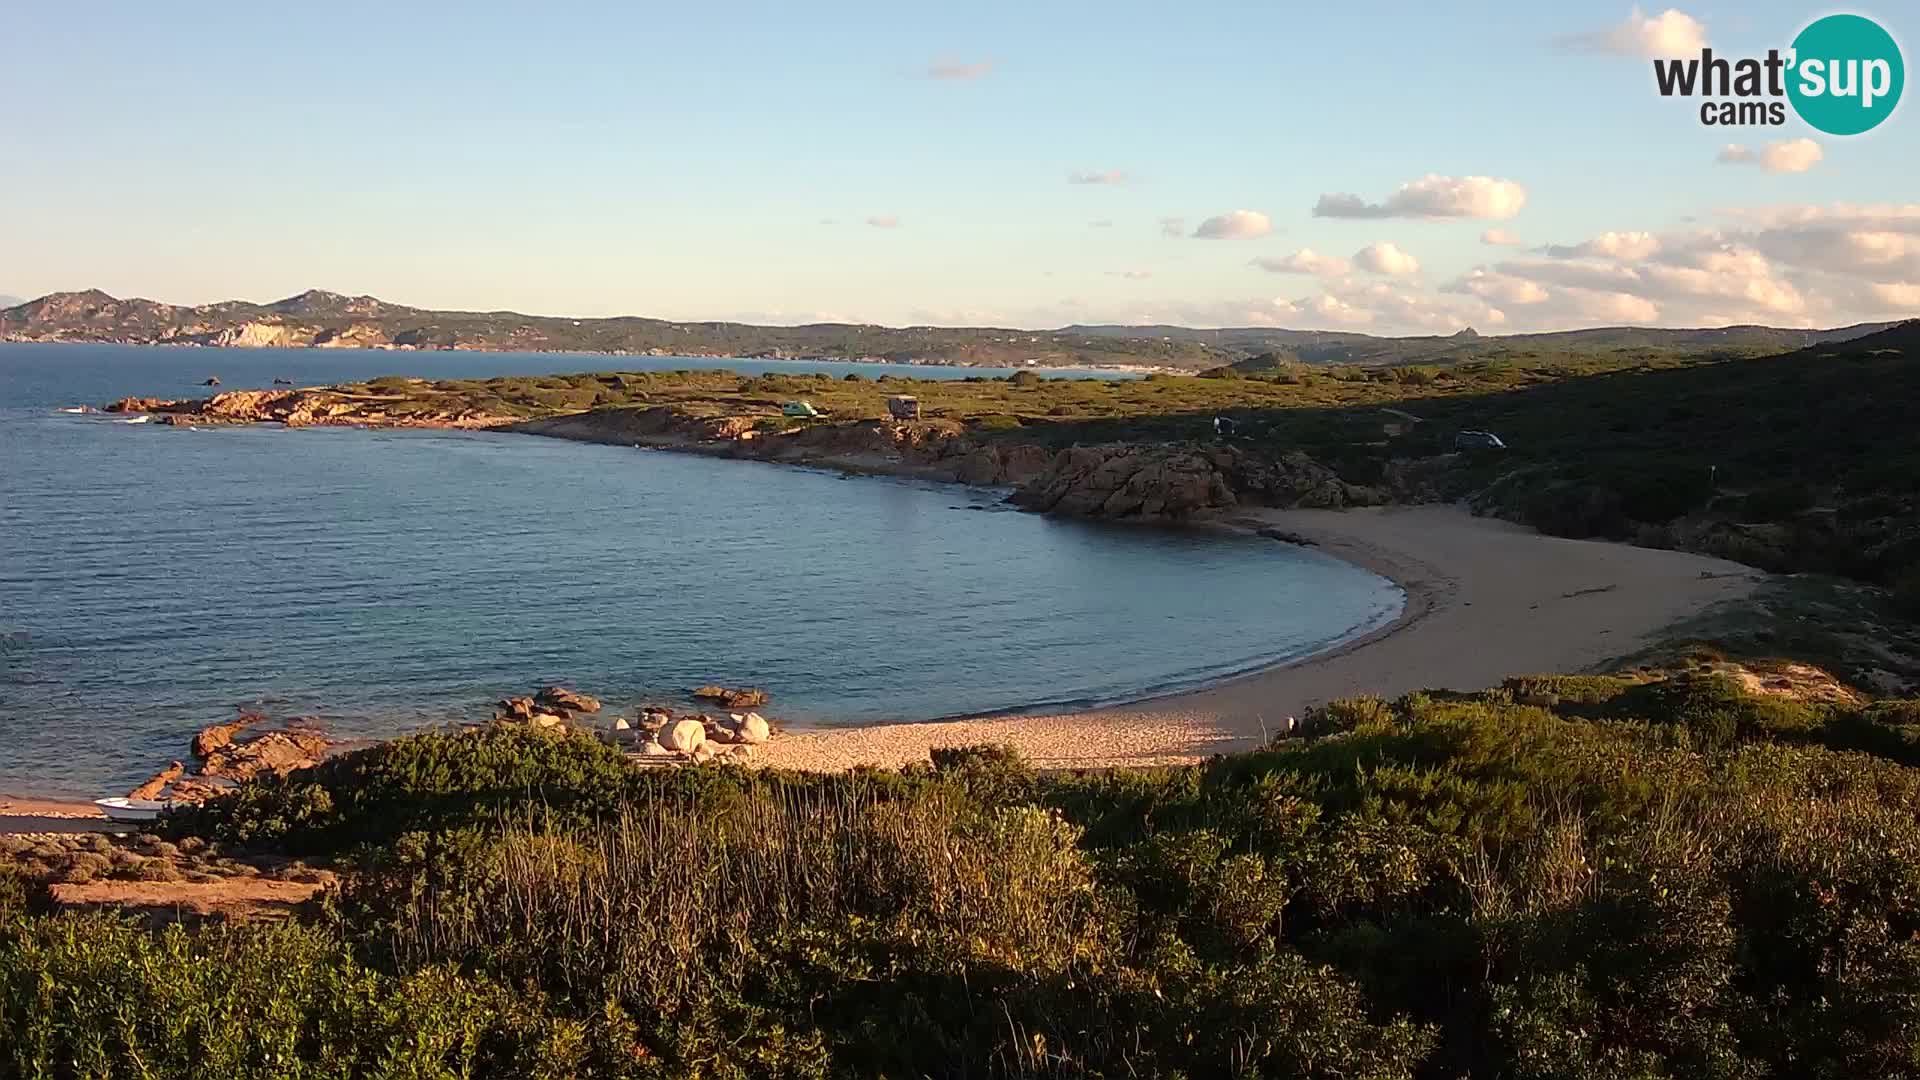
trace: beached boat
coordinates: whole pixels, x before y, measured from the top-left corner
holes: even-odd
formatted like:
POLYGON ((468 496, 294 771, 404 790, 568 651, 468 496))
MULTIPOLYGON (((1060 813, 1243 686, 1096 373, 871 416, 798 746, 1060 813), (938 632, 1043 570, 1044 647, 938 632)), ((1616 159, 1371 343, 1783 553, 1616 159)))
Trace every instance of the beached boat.
POLYGON ((164 801, 147 799, 132 799, 124 797, 110 797, 94 800, 94 804, 112 821, 127 823, 145 822, 155 820, 161 812, 169 807, 170 803, 164 801))

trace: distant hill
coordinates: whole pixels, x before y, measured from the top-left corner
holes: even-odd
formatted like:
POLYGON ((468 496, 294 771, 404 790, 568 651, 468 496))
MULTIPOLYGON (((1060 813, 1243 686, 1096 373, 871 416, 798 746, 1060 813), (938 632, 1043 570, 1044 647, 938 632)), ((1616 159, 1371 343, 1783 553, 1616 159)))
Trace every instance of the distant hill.
POLYGON ((0 309, 4 309, 16 306, 24 302, 21 298, 9 295, 0 294, 0 309))
POLYGON ((1752 326, 1678 330, 1622 327, 1489 337, 1468 330, 1449 336, 1383 337, 1359 333, 1258 328, 1206 330, 1172 326, 1073 326, 1047 331, 994 328, 893 327, 830 323, 780 328, 728 322, 684 322, 631 316, 585 319, 492 312, 435 311, 316 289, 264 305, 239 300, 184 307, 90 290, 55 294, 0 308, 0 340, 244 346, 554 351, 586 353, 851 360, 979 366, 1148 366, 1201 371, 1251 360, 1255 371, 1287 361, 1376 365, 1445 364, 1484 359, 1537 360, 1560 356, 1673 352, 1733 356, 1773 353, 1862 336, 1893 324, 1865 324, 1828 330, 1791 330, 1752 326))
POLYGON ((1060 332, 1090 338, 1148 337, 1201 345, 1255 359, 1270 353, 1309 363, 1344 363, 1378 365, 1417 363, 1451 363, 1482 359, 1533 359, 1559 354, 1590 354, 1634 350, 1735 355, 1773 354, 1827 342, 1851 340, 1896 325, 1891 321, 1817 330, 1789 329, 1755 326, 1691 329, 1613 327, 1487 337, 1470 329, 1448 336, 1386 337, 1342 331, 1310 331, 1260 327, 1203 329, 1169 326, 1074 325, 1060 332))
POLYGON ((1233 356, 1199 343, 993 328, 887 327, 852 323, 770 327, 727 322, 685 322, 636 317, 577 319, 502 312, 434 311, 314 289, 267 305, 238 301, 180 307, 144 299, 121 299, 97 290, 53 294, 0 311, 0 340, 244 346, 553 351, 589 353, 856 360, 985 366, 1127 365, 1198 369, 1233 360, 1233 356))

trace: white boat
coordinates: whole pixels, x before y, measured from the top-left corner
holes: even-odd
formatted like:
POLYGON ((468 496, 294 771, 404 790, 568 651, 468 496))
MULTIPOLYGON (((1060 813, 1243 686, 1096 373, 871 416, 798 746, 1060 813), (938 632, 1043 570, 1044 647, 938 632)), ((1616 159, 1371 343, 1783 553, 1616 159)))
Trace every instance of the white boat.
POLYGON ((133 799, 122 797, 109 797, 93 801, 110 820, 127 823, 153 821, 170 806, 170 802, 147 799, 133 799))
POLYGON ((84 414, 92 411, 88 408, 83 406, 73 407, 62 408, 57 411, 62 413, 73 414, 84 414))
POLYGON ((142 424, 151 422, 152 417, 147 415, 143 415, 132 418, 117 421, 118 423, 127 424, 142 424))

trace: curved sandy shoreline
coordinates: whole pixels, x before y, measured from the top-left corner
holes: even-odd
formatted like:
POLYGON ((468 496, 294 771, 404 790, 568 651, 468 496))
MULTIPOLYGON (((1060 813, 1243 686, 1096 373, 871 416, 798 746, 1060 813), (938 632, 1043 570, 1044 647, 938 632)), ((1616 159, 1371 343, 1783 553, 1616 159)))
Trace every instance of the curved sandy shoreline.
POLYGON ((1765 575, 1744 565, 1688 553, 1546 536, 1532 529, 1445 505, 1354 510, 1252 510, 1223 524, 1284 530, 1334 555, 1394 580, 1408 594, 1407 608, 1393 624, 1325 652, 1199 690, 1120 707, 1049 716, 1015 716, 795 732, 768 744, 763 760, 771 766, 831 771, 863 765, 894 766, 925 759, 933 748, 986 743, 1008 743, 1042 767, 1089 767, 1176 763, 1258 746, 1277 725, 1331 699, 1368 694, 1391 697, 1419 689, 1481 690, 1513 675, 1586 670, 1636 651, 1680 619, 1749 592, 1765 575))
MULTIPOLYGON (((1394 622, 1323 652, 1199 689, 1127 705, 1055 715, 1009 715, 789 732, 763 746, 763 765, 832 772, 863 765, 891 767, 925 760, 934 748, 994 743, 1012 745, 1036 765, 1069 768, 1173 764, 1256 747, 1287 718, 1333 699, 1368 694, 1389 697, 1420 689, 1481 689, 1518 674, 1579 672, 1635 652, 1673 624, 1710 606, 1742 597, 1766 576, 1749 566, 1690 553, 1546 536, 1526 526, 1472 515, 1459 507, 1430 505, 1337 511, 1252 509, 1217 524, 1224 528, 1277 529, 1395 582, 1407 595, 1406 607, 1394 622)), ((30 822, 44 827, 87 827, 65 816, 99 819, 97 809, 81 801, 0 798, 0 832, 18 831, 30 822)))

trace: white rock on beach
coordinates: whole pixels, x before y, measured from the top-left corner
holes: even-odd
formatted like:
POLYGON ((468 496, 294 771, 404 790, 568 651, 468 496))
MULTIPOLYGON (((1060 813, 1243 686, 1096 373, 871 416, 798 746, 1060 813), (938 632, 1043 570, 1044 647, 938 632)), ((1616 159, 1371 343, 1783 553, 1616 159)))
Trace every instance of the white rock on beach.
POLYGON ((613 721, 612 730, 617 732, 630 730, 631 726, 625 718, 617 718, 613 721))
POLYGON ((671 751, 691 753, 706 743, 706 734, 703 724, 693 720, 683 719, 667 725, 662 731, 659 738, 661 744, 671 751))
POLYGON ((668 749, 656 740, 649 740, 642 746, 641 751, 643 755, 651 757, 671 756, 674 752, 668 749))
POLYGON ((560 716, 550 713, 538 713, 531 717, 529 722, 534 728, 545 729, 563 726, 565 722, 560 716))
POLYGON ((736 742, 748 744, 761 744, 769 740, 771 732, 769 723, 758 713, 750 712, 738 720, 736 731, 736 742))
POLYGON ((711 761, 717 754, 714 744, 707 742, 702 742, 691 752, 691 758, 694 763, 699 764, 711 761))

